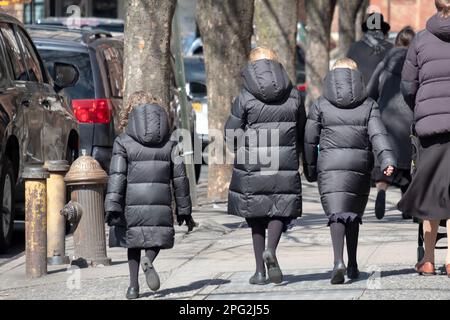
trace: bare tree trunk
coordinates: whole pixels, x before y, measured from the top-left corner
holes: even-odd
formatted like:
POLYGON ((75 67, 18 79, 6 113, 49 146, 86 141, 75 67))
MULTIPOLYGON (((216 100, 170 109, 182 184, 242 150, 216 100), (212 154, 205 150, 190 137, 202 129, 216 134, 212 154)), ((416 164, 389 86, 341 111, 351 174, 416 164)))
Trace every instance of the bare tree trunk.
POLYGON ((336 4, 336 0, 316 0, 312 1, 306 1, 307 25, 307 31, 308 33, 306 49, 306 81, 308 86, 307 91, 307 95, 306 106, 309 108, 313 101, 317 99, 321 93, 323 79, 329 70, 329 60, 330 38, 331 26, 336 4))
POLYGON ((339 45, 341 56, 345 56, 347 53, 351 45, 356 39, 356 22, 358 13, 363 4, 364 0, 339 0, 339 45))
POLYGON ((369 9, 370 0, 362 0, 362 3, 357 13, 355 24, 355 31, 356 29, 355 36, 355 40, 358 41, 362 39, 363 35, 362 29, 361 27, 366 17, 368 7, 369 9))
POLYGON ((172 71, 170 60, 170 40, 171 36, 172 20, 174 13, 176 0, 128 0, 127 14, 125 24, 124 61, 125 101, 133 92, 141 90, 148 92, 156 98, 161 100, 163 106, 168 110, 170 102, 170 82, 172 71))
MULTIPOLYGON (((254 7, 254 0, 225 1, 217 0, 198 0, 197 7, 197 21, 204 45, 204 52, 206 68, 208 95, 208 119, 211 139, 211 129, 223 133, 224 126, 230 111, 230 107, 234 97, 238 94, 242 83, 240 74, 246 64, 251 45, 252 28, 254 7)), ((208 157, 209 166, 208 181, 208 198, 214 200, 226 198, 231 175, 231 166, 221 164, 220 154, 224 154, 226 147, 217 149, 209 148, 208 157)))
POLYGON ((272 49, 277 53, 279 60, 285 67, 292 81, 296 81, 296 39, 298 16, 298 7, 297 0, 255 0, 255 15, 254 20, 256 40, 258 46, 264 46, 272 49))

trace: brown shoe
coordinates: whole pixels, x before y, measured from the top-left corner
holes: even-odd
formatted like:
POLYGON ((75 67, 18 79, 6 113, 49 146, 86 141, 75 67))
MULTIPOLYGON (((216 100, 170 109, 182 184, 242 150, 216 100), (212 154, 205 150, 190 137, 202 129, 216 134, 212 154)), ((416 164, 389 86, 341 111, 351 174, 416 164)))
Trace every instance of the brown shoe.
POLYGON ((450 278, 450 264, 446 264, 446 272, 448 277, 450 278))
POLYGON ((424 263, 420 263, 416 264, 415 268, 416 272, 417 272, 421 275, 427 276, 436 275, 435 266, 433 263, 429 262, 422 262, 424 263))

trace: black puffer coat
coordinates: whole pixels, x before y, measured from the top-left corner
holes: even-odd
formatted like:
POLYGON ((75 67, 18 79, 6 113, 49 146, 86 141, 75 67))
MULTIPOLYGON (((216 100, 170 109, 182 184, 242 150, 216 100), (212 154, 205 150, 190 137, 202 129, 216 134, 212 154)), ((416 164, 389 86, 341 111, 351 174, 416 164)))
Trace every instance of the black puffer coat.
POLYGON ((325 78, 323 97, 314 103, 310 110, 305 133, 305 153, 306 169, 305 174, 309 181, 318 181, 322 204, 326 214, 355 213, 362 216, 367 203, 370 190, 370 178, 374 163, 372 147, 383 169, 391 165, 396 166, 395 158, 389 143, 386 130, 380 118, 380 114, 376 102, 366 96, 366 92, 361 72, 348 69, 335 69, 325 78))
MULTIPOLYGON (((246 218, 275 217, 298 218, 302 210, 301 181, 299 171, 299 159, 302 149, 306 114, 304 108, 304 103, 298 91, 292 85, 281 63, 269 60, 260 60, 248 64, 243 73, 244 87, 232 107, 231 114, 225 126, 226 135, 239 129, 243 130, 237 141, 247 141, 237 151, 229 193, 228 213, 246 218), (269 149, 271 153, 271 159, 265 164, 263 156, 268 154, 269 149), (265 146, 263 137, 265 132, 270 138, 265 146), (254 141, 253 136, 259 137, 258 141, 253 144, 248 141, 254 141), (251 139, 244 139, 245 135, 251 139), (252 158, 258 159, 252 162, 252 158)), ((234 139, 227 139, 229 143, 234 139)))
POLYGON ((145 105, 134 108, 129 117, 128 125, 124 133, 115 139, 110 169, 110 174, 105 204, 105 210, 108 215, 122 215, 122 222, 112 226, 110 234, 118 238, 122 231, 125 238, 120 243, 114 244, 131 248, 171 248, 174 243, 174 237, 171 184, 173 184, 178 215, 191 215, 191 203, 189 189, 189 182, 186 176, 184 164, 177 152, 175 143, 170 138, 168 118, 164 109, 154 105, 145 105))
POLYGON ((411 145, 410 141, 411 127, 413 120, 413 112, 406 103, 400 90, 401 76, 402 71, 408 49, 404 48, 393 48, 379 65, 375 71, 373 76, 368 86, 368 92, 370 97, 378 102, 382 120, 388 132, 390 141, 396 155, 397 161, 398 169, 402 169, 409 170, 411 163, 411 145))

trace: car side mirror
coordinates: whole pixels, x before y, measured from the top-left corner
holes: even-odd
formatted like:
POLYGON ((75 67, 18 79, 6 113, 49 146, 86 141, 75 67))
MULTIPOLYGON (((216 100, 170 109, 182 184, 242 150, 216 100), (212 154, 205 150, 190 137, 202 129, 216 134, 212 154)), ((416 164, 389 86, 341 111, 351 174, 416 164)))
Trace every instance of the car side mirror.
POLYGON ((53 69, 53 76, 55 85, 58 91, 66 88, 75 86, 79 79, 79 72, 77 68, 73 65, 59 62, 55 62, 53 69))

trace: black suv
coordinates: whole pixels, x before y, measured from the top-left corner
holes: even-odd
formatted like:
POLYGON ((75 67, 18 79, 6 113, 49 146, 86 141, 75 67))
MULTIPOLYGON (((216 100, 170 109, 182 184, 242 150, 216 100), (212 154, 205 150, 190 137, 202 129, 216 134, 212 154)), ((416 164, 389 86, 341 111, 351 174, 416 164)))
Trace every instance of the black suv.
POLYGON ((57 27, 34 25, 28 25, 28 30, 49 72, 53 74, 53 67, 55 63, 74 63, 79 73, 79 78, 76 84, 72 87, 65 89, 64 93, 68 96, 75 115, 79 122, 80 128, 80 148, 100 162, 103 168, 108 171, 114 139, 118 133, 118 117, 122 106, 123 90, 123 41, 113 38, 109 32, 97 30, 71 29, 63 27, 57 27))
POLYGON ((0 14, 0 169, 0 252, 6 251, 9 246, 13 231, 16 205, 22 203, 24 199, 23 185, 21 177, 21 173, 25 164, 42 164, 48 160, 57 160, 66 159, 71 161, 78 155, 78 125, 73 113, 63 97, 55 92, 74 84, 78 75, 76 68, 72 65, 64 63, 53 65, 53 70, 57 81, 53 81, 49 75, 34 45, 24 27, 19 21, 5 14, 0 14))

